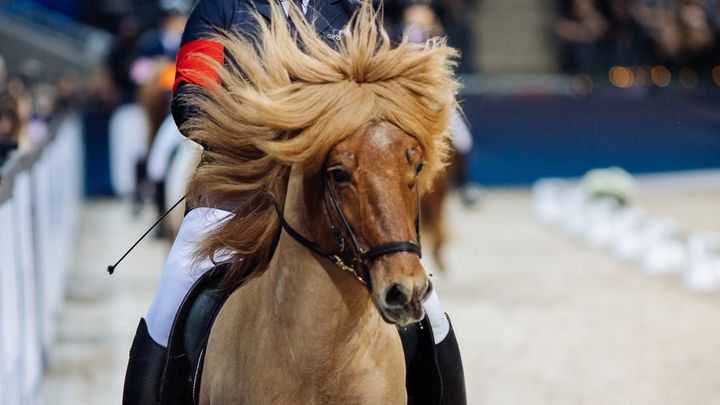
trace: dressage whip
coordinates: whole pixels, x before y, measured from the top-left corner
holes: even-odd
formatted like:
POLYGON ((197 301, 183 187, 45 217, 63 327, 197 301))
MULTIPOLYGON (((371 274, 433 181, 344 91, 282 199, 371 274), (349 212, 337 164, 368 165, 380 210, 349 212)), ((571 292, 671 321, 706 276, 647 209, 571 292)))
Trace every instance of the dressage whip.
POLYGON ((111 275, 114 273, 115 269, 124 258, 145 238, 161 221, 183 201, 187 198, 187 193, 171 207, 141 236, 128 250, 114 265, 109 265, 107 268, 107 272, 111 275))

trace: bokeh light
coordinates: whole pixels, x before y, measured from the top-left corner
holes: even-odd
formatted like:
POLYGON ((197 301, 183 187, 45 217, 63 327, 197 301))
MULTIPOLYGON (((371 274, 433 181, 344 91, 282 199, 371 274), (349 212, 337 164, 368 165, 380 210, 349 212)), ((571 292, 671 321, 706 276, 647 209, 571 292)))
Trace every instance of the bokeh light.
POLYGON ((651 69, 651 79, 654 84, 659 87, 666 87, 670 85, 672 78, 670 71, 664 66, 656 66, 651 69))
POLYGON ((634 74, 630 68, 619 66, 615 66, 610 69, 609 74, 609 79, 612 84, 616 87, 621 88, 628 88, 632 86, 634 82, 634 74))
POLYGON ((712 70, 712 78, 715 84, 719 86, 720 86, 720 66, 715 66, 712 70))

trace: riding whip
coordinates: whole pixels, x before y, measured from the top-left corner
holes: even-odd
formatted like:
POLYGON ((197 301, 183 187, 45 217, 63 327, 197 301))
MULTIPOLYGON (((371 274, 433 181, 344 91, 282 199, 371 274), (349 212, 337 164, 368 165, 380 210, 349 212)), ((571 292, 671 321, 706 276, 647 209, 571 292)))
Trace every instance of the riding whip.
POLYGON ((147 235, 172 211, 183 201, 187 198, 187 194, 186 194, 162 215, 142 236, 137 240, 119 260, 113 265, 109 265, 107 268, 107 272, 111 275, 113 274, 116 267, 147 235))

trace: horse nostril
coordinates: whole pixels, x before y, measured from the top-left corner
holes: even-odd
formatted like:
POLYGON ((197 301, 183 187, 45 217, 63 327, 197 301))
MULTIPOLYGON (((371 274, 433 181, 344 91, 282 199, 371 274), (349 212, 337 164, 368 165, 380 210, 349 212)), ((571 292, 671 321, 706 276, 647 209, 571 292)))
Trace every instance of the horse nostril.
POLYGON ((391 285, 386 294, 385 300, 387 307, 398 308, 404 308, 408 303, 410 298, 404 287, 397 283, 391 285))

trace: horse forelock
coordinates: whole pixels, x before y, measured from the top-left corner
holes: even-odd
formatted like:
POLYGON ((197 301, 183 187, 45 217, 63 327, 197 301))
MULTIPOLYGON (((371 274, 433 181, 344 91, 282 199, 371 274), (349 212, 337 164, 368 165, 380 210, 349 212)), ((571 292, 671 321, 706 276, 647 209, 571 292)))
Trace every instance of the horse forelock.
MULTIPOLYGON (((202 244, 197 257, 207 257, 222 249, 234 249, 240 257, 254 256, 260 270, 268 263, 279 231, 274 204, 283 204, 290 165, 301 164, 310 172, 319 170, 331 148, 347 136, 372 123, 386 121, 417 139, 424 153, 426 169, 423 173, 422 185, 427 189, 435 175, 444 165, 449 143, 448 128, 458 86, 452 71, 458 53, 440 40, 432 40, 421 46, 404 41, 393 46, 381 25, 379 14, 365 1, 341 35, 335 48, 327 44, 294 7, 289 11, 299 40, 291 34, 281 7, 273 2, 271 24, 256 13, 258 32, 252 36, 226 32, 213 39, 223 43, 228 63, 222 65, 207 59, 218 71, 222 84, 203 92, 189 96, 185 101, 197 105, 202 113, 191 118, 183 129, 193 140, 207 147, 206 158, 190 181, 189 190, 192 200, 212 205, 230 201, 247 200, 249 192, 253 194, 253 215, 238 215, 221 227, 202 244)), ((239 263, 233 273, 247 275, 250 259, 239 263)), ((241 278, 230 280, 235 285, 241 278)))

